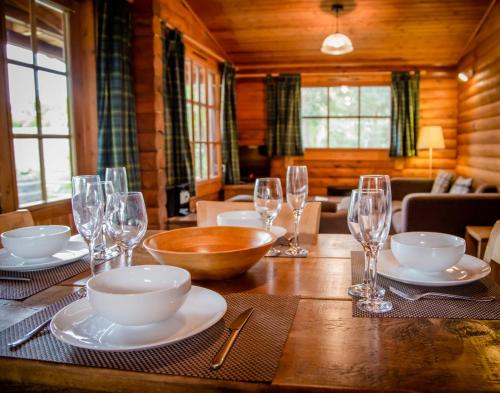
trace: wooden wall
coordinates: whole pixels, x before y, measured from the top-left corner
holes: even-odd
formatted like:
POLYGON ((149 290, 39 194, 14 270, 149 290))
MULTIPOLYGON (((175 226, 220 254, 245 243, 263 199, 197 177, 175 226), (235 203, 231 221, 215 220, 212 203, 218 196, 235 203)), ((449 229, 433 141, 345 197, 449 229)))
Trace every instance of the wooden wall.
MULTIPOLYGON (((283 177, 286 166, 292 164, 305 165, 309 166, 310 184, 310 193, 316 195, 326 195, 327 186, 351 187, 355 185, 360 175, 368 173, 384 173, 393 176, 403 176, 424 177, 428 176, 428 151, 420 151, 418 157, 406 159, 389 159, 388 151, 383 149, 307 149, 303 157, 289 158, 285 161, 281 159, 274 159, 272 165, 273 175, 283 177)), ((440 169, 454 170, 456 165, 457 101, 457 90, 456 71, 449 69, 422 70, 420 89, 420 126, 429 125, 441 125, 444 129, 446 149, 434 151, 433 170, 434 174, 440 169)), ((266 140, 266 126, 265 90, 264 77, 239 77, 237 81, 237 116, 240 145, 253 145, 264 144, 266 140)), ((343 71, 339 76, 335 74, 323 76, 323 82, 317 77, 303 75, 303 85, 376 84, 390 84, 390 72, 363 73, 343 71)))
POLYGON ((459 83, 458 108, 458 164, 456 170, 458 174, 500 186, 500 2, 497 2, 465 55, 461 60, 458 67, 460 71, 473 72, 473 77, 466 83, 459 83))

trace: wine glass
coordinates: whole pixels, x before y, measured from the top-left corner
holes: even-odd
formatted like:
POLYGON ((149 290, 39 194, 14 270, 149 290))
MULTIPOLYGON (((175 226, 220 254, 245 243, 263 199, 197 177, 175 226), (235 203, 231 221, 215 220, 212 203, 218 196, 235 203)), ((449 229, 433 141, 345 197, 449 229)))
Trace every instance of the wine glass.
POLYGON ((102 230, 104 217, 104 207, 105 203, 99 176, 74 176, 72 179, 72 208, 75 225, 79 233, 87 243, 89 248, 90 265, 92 277, 95 275, 94 256, 95 243, 102 230))
POLYGON ((105 180, 110 181, 113 185, 114 192, 120 193, 124 193, 128 192, 128 187, 126 169, 125 167, 114 167, 112 168, 106 168, 105 175, 105 180))
POLYGON ((125 261, 125 266, 131 266, 132 255, 134 247, 140 242, 146 233, 148 220, 146 209, 142 193, 138 192, 129 192, 125 193, 116 193, 112 194, 109 207, 109 212, 106 217, 106 230, 108 235, 124 255, 125 261))
POLYGON ((287 172, 287 182, 286 186, 287 194, 287 202, 293 213, 294 219, 294 235, 292 244, 286 252, 287 255, 292 256, 307 256, 308 252, 299 246, 299 225, 301 216, 306 203, 306 201, 308 194, 308 174, 306 166, 289 166, 287 172))
MULTIPOLYGON (((271 232, 272 224, 274 220, 278 215, 281 210, 283 199, 281 183, 279 178, 260 178, 256 180, 254 191, 254 205, 257 212, 258 212, 265 223, 266 231, 271 232)), ((274 247, 268 251, 267 256, 277 256, 280 254, 280 250, 274 247)))
POLYGON ((388 223, 386 210, 387 208, 386 196, 383 189, 361 188, 360 193, 358 207, 358 223, 362 240, 367 244, 369 257, 370 283, 370 290, 367 298, 360 299, 357 304, 358 308, 366 312, 379 313, 383 313, 392 310, 392 303, 389 301, 384 301, 382 296, 377 296, 377 261, 380 248, 386 239, 388 231, 386 229, 388 223))
MULTIPOLYGON (((370 289, 369 279, 370 275, 369 268, 369 248, 367 243, 362 239, 360 231, 359 220, 358 218, 360 193, 358 189, 354 189, 351 193, 347 219, 349 229, 354 238, 362 245, 364 252, 364 259, 365 263, 364 268, 363 282, 351 285, 348 289, 348 294, 352 296, 364 297, 368 297, 370 289)), ((385 292, 384 288, 379 286, 376 288, 377 292, 377 296, 384 296, 385 292)))
POLYGON ((101 234, 101 240, 99 244, 97 244, 95 248, 96 252, 95 259, 104 259, 106 260, 118 256, 119 254, 115 247, 107 248, 106 235, 106 217, 110 210, 111 197, 114 192, 114 188, 111 181, 101 181, 99 183, 101 187, 105 202, 105 211, 104 215, 103 228, 101 234))

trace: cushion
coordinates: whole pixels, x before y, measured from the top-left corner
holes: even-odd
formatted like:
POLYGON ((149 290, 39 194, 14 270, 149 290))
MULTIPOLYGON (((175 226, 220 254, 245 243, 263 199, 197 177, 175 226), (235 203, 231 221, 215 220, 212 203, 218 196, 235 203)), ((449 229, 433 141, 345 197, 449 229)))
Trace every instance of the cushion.
POLYGON ((392 213, 394 213, 398 211, 402 210, 402 201, 400 200, 393 200, 392 203, 392 213))
POLYGON ((350 202, 350 197, 344 197, 337 206, 337 211, 346 210, 350 209, 349 208, 350 202))
POLYGON ((433 186, 431 190, 431 193, 445 193, 449 190, 451 183, 453 179, 453 174, 445 171, 440 171, 434 181, 433 186))
POLYGON ((399 233, 402 231, 402 211, 398 211, 392 215, 392 224, 394 231, 394 232, 399 233))
POLYGON ((459 176, 454 183, 449 192, 451 194, 464 194, 469 193, 470 190, 472 185, 472 178, 465 178, 461 176, 459 176))

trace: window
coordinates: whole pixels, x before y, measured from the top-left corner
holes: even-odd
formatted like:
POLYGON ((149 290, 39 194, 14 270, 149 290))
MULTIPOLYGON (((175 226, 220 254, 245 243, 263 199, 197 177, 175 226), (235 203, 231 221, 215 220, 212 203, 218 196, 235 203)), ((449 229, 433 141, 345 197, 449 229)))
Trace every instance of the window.
POLYGON ((309 148, 388 148, 390 141, 390 124, 391 94, 389 86, 339 86, 337 87, 306 87, 301 89, 302 99, 302 124, 301 124, 304 147, 309 148))
POLYGON ((17 181, 18 205, 24 206, 71 197, 72 155, 70 109, 68 89, 69 70, 67 59, 68 14, 50 3, 39 0, 7 0, 5 4, 5 22, 7 37, 6 49, 11 121, 11 133, 13 140, 15 168, 17 181))
POLYGON ((208 61, 204 61, 193 56, 187 56, 185 66, 186 77, 185 79, 188 123, 196 181, 201 182, 219 178, 221 173, 221 149, 219 120, 220 110, 218 89, 219 81, 219 76, 216 63, 212 64, 208 61))

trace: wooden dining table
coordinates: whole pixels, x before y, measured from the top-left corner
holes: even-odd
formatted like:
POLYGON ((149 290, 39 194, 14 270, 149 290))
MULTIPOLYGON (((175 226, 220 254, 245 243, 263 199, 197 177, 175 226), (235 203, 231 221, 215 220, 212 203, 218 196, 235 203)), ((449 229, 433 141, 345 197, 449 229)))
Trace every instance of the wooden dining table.
MULTIPOLYGON (((263 258, 246 273, 233 279, 222 281, 207 281, 195 283, 225 294, 239 292, 300 296, 300 301, 272 384, 245 383, 69 365, 22 359, 0 358, 0 383, 3 392, 7 389, 28 391, 53 390, 78 391, 149 391, 156 392, 281 391, 340 391, 469 392, 500 391, 500 320, 475 320, 408 318, 357 318, 352 316, 352 298, 346 294, 351 281, 351 251, 361 249, 350 235, 320 234, 315 244, 309 245, 309 256, 305 258, 263 258)), ((20 321, 52 303, 84 286, 89 276, 89 270, 22 301, 0 300, 0 330, 20 321)), ((156 264, 155 260, 141 247, 134 251, 133 264, 156 264)), ((119 257, 98 266, 97 272, 120 265, 119 257)))

